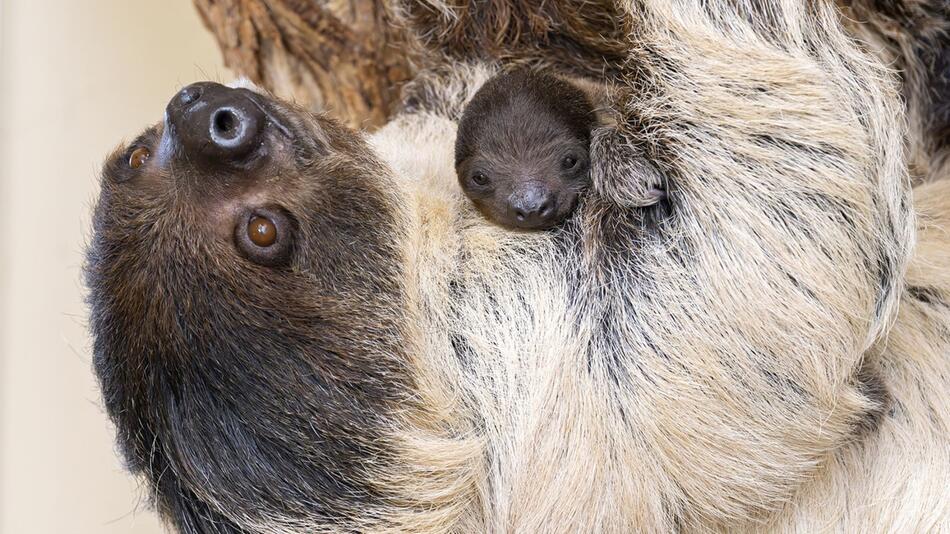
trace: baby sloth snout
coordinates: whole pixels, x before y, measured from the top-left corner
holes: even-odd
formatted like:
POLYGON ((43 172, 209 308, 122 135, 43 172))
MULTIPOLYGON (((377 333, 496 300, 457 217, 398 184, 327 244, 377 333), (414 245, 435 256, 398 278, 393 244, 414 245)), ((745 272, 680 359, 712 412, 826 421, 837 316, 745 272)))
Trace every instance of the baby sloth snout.
POLYGON ((548 187, 539 182, 528 182, 514 191, 509 198, 509 205, 513 215, 520 226, 527 228, 542 228, 550 226, 555 222, 556 209, 554 196, 548 187))
POLYGON ((166 120, 173 131, 176 141, 187 156, 200 156, 209 160, 224 163, 246 156, 252 149, 260 144, 266 116, 245 89, 234 89, 212 82, 201 82, 187 86, 173 97, 166 108, 166 120))

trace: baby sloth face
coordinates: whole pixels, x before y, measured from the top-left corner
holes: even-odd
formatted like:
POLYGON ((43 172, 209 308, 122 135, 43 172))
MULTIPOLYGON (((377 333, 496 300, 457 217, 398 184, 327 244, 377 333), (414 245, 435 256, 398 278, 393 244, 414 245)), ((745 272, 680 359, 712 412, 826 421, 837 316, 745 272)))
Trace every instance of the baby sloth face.
POLYGON ((546 229, 557 225, 573 212, 580 194, 589 183, 589 144, 595 116, 591 103, 583 92, 569 83, 549 75, 520 71, 497 76, 488 81, 476 94, 465 110, 458 129, 455 164, 459 182, 464 192, 488 218, 501 225, 528 230, 546 229))

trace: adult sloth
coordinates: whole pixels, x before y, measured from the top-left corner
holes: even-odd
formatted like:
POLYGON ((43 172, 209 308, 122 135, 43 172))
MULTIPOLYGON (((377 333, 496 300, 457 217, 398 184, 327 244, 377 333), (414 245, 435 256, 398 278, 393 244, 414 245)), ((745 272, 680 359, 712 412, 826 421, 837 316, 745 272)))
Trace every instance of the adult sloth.
POLYGON ((950 322, 947 234, 934 228, 950 220, 946 184, 930 184, 918 256, 911 260, 914 217, 902 150, 900 105, 889 75, 842 32, 833 6, 789 2, 762 10, 655 0, 629 6, 629 53, 610 90, 618 123, 595 131, 591 148, 593 186, 566 227, 550 233, 511 233, 485 223, 458 191, 452 164, 455 115, 489 71, 460 65, 420 82, 414 107, 369 138, 254 92, 208 84, 190 85, 170 101, 165 120, 116 153, 105 169, 88 264, 96 368, 130 468, 148 479, 162 515, 183 532, 520 531, 871 531, 935 529, 948 524, 948 329, 950 322), (669 192, 664 204, 643 209, 639 196, 659 184, 669 192))

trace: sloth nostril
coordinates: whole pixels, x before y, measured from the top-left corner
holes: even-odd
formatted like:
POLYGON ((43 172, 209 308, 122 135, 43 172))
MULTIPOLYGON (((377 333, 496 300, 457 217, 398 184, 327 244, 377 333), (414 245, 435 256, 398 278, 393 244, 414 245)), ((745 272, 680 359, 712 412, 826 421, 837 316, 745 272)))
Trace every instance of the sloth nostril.
POLYGON ((228 138, 235 137, 237 129, 238 120, 234 113, 228 109, 221 109, 214 114, 213 121, 213 127, 216 132, 223 137, 228 138))
POLYGON ((545 218, 549 217, 553 212, 553 204, 549 201, 541 205, 539 209, 539 213, 540 217, 545 218))
POLYGON ((200 86, 190 86, 183 89, 180 93, 180 103, 186 106, 196 101, 201 97, 202 93, 200 86))

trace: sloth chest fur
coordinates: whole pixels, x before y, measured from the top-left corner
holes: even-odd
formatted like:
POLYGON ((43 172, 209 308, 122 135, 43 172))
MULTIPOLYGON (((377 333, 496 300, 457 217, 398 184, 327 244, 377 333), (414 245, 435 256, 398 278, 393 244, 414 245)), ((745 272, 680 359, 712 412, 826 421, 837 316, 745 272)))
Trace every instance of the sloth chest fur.
POLYGON ((542 525, 558 509, 569 516, 571 507, 558 501, 568 493, 547 493, 548 503, 531 502, 544 497, 536 487, 561 485, 571 489, 569 494, 584 495, 588 506, 606 493, 602 485, 610 459, 629 454, 628 439, 621 439, 614 421, 623 420, 612 400, 617 388, 591 370, 588 356, 595 333, 571 306, 571 282, 565 276, 563 252, 556 247, 554 233, 514 233, 491 224, 472 208, 457 185, 451 159, 455 125, 450 121, 435 121, 430 117, 423 128, 408 118, 375 134, 373 141, 396 171, 396 180, 405 193, 409 221, 406 272, 421 325, 420 358, 424 366, 442 377, 439 381, 458 404, 453 409, 465 414, 465 426, 483 437, 486 471, 485 501, 497 507, 489 516, 510 522, 523 510, 530 509, 538 521, 520 517, 519 523, 542 525), (586 457, 590 461, 574 461, 571 457, 586 457), (427 148, 418 150, 405 149, 414 146, 427 148))

